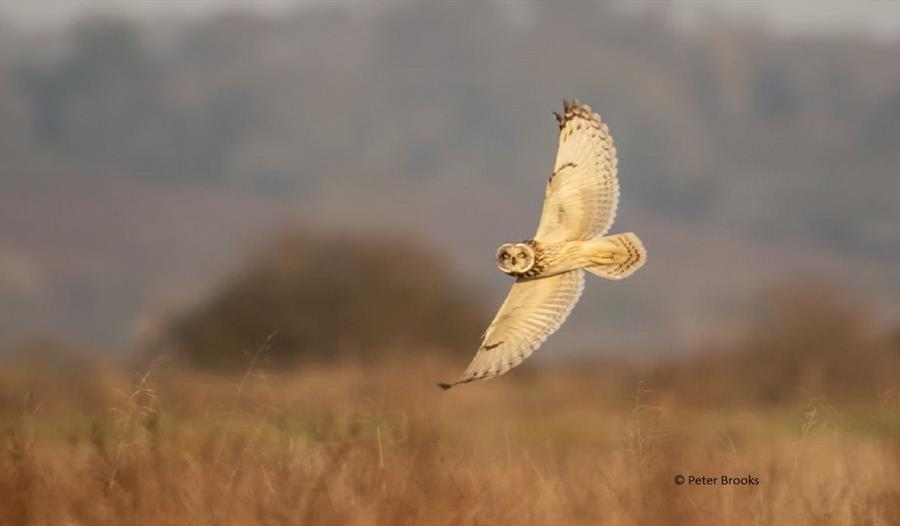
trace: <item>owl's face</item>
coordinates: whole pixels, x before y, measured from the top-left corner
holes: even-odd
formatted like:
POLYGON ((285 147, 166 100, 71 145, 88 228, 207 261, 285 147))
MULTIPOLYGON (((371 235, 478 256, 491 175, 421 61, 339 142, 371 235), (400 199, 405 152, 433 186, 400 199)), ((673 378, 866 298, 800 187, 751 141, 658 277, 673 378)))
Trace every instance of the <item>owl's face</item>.
POLYGON ((505 273, 513 275, 526 273, 533 268, 535 263, 535 257, 534 250, 527 243, 507 243, 500 246, 497 252, 496 261, 498 268, 505 273))

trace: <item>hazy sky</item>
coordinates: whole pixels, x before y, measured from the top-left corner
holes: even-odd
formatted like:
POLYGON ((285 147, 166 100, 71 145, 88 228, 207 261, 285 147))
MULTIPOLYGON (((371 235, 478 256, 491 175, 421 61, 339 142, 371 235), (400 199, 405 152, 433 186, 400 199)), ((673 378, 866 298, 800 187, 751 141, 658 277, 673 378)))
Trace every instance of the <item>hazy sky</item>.
MULTIPOLYGON (((719 12, 730 17, 754 17, 777 32, 786 34, 807 33, 865 33, 878 39, 896 39, 900 34, 900 1, 885 1, 868 0, 846 1, 827 0, 821 1, 685 1, 672 2, 668 7, 677 21, 689 25, 712 12, 719 12)), ((48 30, 92 13, 115 13, 144 18, 199 17, 237 6, 246 9, 274 13, 301 3, 287 0, 203 0, 160 2, 153 0, 0 0, 0 16, 23 30, 48 30)), ((623 5, 626 10, 661 4, 657 1, 641 1, 623 5)), ((528 9, 527 3, 511 3, 511 9, 528 9)), ((360 2, 343 2, 348 6, 360 5, 360 2)))

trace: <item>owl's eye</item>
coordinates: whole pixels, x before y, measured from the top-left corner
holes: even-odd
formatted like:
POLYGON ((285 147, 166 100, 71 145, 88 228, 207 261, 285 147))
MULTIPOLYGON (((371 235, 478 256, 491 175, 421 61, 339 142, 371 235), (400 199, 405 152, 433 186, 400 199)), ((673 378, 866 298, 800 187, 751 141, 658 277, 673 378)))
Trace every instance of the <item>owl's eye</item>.
POLYGON ((518 255, 518 258, 523 259, 527 256, 526 255, 524 252, 520 252, 518 255))
POLYGON ((510 258, 510 254, 504 252, 500 258, 505 260, 510 258))

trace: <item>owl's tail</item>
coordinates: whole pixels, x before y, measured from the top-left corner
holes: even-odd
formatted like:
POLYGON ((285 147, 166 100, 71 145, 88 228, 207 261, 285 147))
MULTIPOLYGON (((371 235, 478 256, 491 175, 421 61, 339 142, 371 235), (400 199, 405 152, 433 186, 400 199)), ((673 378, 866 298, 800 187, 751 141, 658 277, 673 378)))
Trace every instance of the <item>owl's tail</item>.
POLYGON ((604 279, 617 280, 626 278, 643 266, 647 258, 647 253, 641 241, 635 233, 625 233, 610 236, 606 236, 598 239, 604 241, 605 247, 588 257, 594 264, 584 268, 589 272, 604 279))

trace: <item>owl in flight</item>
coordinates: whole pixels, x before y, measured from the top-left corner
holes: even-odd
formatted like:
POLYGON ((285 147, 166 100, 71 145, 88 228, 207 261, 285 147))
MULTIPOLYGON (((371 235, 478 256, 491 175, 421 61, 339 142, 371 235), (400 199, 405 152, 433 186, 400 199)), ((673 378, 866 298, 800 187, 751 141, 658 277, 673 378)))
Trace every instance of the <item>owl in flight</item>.
POLYGON ((630 276, 646 262, 646 252, 639 238, 632 233, 605 236, 614 221, 619 197, 616 150, 607 126, 590 107, 574 99, 564 102, 564 115, 556 114, 560 132, 556 161, 547 185, 542 215, 534 239, 500 245, 496 255, 496 263, 500 270, 516 279, 507 297, 487 330, 473 360, 461 377, 455 382, 437 384, 444 389, 476 380, 488 379, 505 373, 522 362, 561 326, 579 299, 584 286, 585 270, 601 278, 617 280, 630 276))

